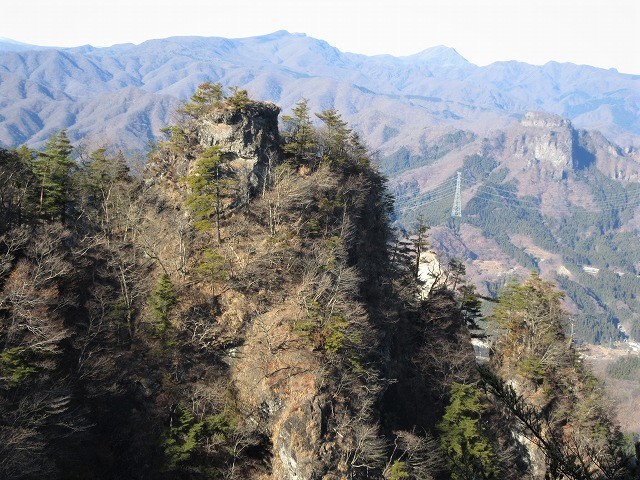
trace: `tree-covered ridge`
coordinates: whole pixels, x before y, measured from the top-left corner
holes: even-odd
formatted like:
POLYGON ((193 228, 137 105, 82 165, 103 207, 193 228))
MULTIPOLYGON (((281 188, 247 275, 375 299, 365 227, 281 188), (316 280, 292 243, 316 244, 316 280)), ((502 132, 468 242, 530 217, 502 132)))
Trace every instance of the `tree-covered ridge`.
POLYGON ((490 396, 528 440, 538 445, 545 458, 550 478, 593 479, 614 479, 633 478, 628 466, 629 454, 619 429, 612 420, 602 387, 586 368, 562 331, 564 313, 560 304, 562 294, 554 290, 553 285, 532 274, 530 278, 520 285, 510 285, 499 298, 498 304, 490 318, 501 326, 504 332, 495 343, 491 367, 496 373, 487 368, 481 370, 484 383, 490 396))
MULTIPOLYGON (((419 229, 413 241, 402 242, 391 227, 393 200, 363 143, 335 109, 318 113, 318 128, 304 100, 285 118, 281 144, 274 135, 265 140, 265 152, 249 172, 239 164, 236 139, 218 143, 211 130, 226 130, 227 122, 259 115, 263 106, 237 89, 226 95, 220 85, 204 84, 182 108, 179 123, 166 129, 167 139, 150 152, 145 178, 138 178, 128 170, 122 154, 105 149, 79 155, 62 176, 64 189, 46 187, 37 159, 57 157, 57 165, 74 158, 57 152, 64 135, 55 135, 45 152, 0 151, 0 216, 0 476, 11 478, 145 478, 174 479, 235 478, 416 479, 529 478, 533 462, 477 373, 471 340, 480 313, 478 296, 464 277, 464 265, 454 260, 444 268, 428 295, 420 294, 419 255, 426 247, 426 229, 419 229)), ((515 370, 540 372, 534 351, 515 370)), ((584 422, 601 410, 595 397, 584 422)), ((521 309, 536 312, 534 294, 521 309)), ((578 425, 571 410, 563 426, 578 425)), ((562 449, 562 438, 552 437, 548 443, 562 449)), ((550 369, 548 382, 558 382, 559 373, 550 369)), ((599 432, 585 427, 583 439, 599 432)))

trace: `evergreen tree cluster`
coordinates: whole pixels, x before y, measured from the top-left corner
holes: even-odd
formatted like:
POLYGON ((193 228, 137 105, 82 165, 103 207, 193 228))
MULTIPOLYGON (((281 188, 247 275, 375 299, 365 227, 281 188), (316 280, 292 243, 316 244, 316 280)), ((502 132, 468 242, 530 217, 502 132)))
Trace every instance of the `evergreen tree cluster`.
POLYGON ((592 479, 615 479, 634 478, 629 462, 629 458, 624 439, 613 420, 601 385, 585 367, 562 331, 565 313, 559 304, 563 295, 533 273, 530 278, 520 285, 509 285, 501 296, 491 318, 503 328, 504 333, 495 344, 492 362, 493 373, 488 367, 482 370, 484 383, 489 395, 525 436, 537 445, 545 456, 549 478, 592 479))

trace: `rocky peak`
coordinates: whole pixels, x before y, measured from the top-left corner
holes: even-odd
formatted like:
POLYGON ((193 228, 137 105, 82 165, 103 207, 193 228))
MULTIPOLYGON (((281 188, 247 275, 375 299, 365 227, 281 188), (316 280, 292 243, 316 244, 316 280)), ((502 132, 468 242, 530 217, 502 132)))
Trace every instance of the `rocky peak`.
POLYGON ((178 198, 184 194, 181 180, 193 169, 198 153, 193 148, 196 144, 203 150, 211 146, 219 146, 221 154, 229 160, 238 181, 239 192, 248 196, 255 192, 261 186, 269 165, 273 165, 279 162, 279 144, 278 121, 279 107, 271 103, 253 101, 249 101, 240 108, 226 102, 218 108, 185 125, 178 126, 190 140, 191 146, 181 152, 168 142, 166 146, 161 146, 145 167, 147 174, 147 182, 164 184, 165 195, 170 191, 178 198))
POLYGON ((535 169, 541 176, 559 179, 565 178, 567 173, 576 167, 574 160, 576 133, 572 126, 570 121, 559 116, 540 112, 527 112, 520 122, 520 126, 524 127, 514 139, 512 146, 512 152, 516 158, 520 158, 520 163, 525 170, 535 169))
POLYGON ((206 146, 217 145, 230 148, 230 150, 236 151, 240 157, 249 157, 257 154, 264 143, 277 139, 278 131, 277 119, 281 108, 270 102, 249 101, 239 109, 227 104, 205 115, 201 120, 199 132, 201 136, 201 143, 206 146))
POLYGON ((240 109, 227 107, 217 109, 202 118, 198 125, 198 140, 203 147, 220 146, 223 153, 230 157, 236 170, 245 172, 251 188, 256 188, 260 185, 265 173, 267 166, 277 160, 279 139, 278 128, 278 116, 281 108, 271 103, 250 101, 240 109))
POLYGON ((567 119, 560 116, 546 113, 543 112, 529 111, 523 117, 520 122, 521 125, 525 127, 534 127, 551 129, 552 128, 572 128, 571 122, 567 119))

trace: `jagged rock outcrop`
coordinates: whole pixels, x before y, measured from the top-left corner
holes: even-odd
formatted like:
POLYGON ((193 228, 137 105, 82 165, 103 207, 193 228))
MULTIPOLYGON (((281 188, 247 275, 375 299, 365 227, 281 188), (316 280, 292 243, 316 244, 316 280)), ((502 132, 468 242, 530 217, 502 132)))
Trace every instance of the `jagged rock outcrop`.
POLYGON ((230 157, 232 164, 236 170, 244 172, 248 182, 248 187, 254 190, 261 185, 269 165, 277 163, 279 155, 278 115, 280 111, 279 107, 271 103, 250 101, 240 109, 232 108, 223 108, 217 109, 206 115, 199 121, 196 128, 198 140, 203 147, 214 146, 219 146, 224 154, 230 157))
POLYGON ((195 121, 191 120, 170 129, 170 137, 154 155, 153 160, 146 165, 146 183, 162 184, 163 192, 179 204, 184 194, 182 181, 193 169, 198 153, 212 146, 219 146, 221 154, 225 156, 235 174, 237 197, 245 201, 262 186, 267 170, 280 161, 278 122, 279 107, 271 103, 248 101, 241 107, 232 107, 227 104, 222 104, 195 121))
POLYGON ((503 147, 509 145, 503 153, 485 148, 484 155, 496 156, 513 155, 514 162, 504 159, 512 170, 524 172, 528 174, 535 173, 536 181, 542 181, 546 178, 552 181, 565 179, 573 172, 587 168, 594 164, 603 173, 613 179, 627 181, 637 181, 640 173, 640 165, 637 151, 632 148, 623 149, 610 142, 600 132, 575 129, 569 120, 560 116, 537 112, 528 112, 521 120, 519 125, 507 130, 502 139, 511 138, 511 143, 506 142, 503 147))
POLYGON ((574 132, 570 122, 562 117, 535 112, 528 112, 521 121, 520 124, 527 129, 525 133, 515 138, 512 145, 512 150, 515 156, 520 157, 523 161, 523 169, 537 169, 542 176, 548 176, 554 179, 562 179, 573 168, 574 132))

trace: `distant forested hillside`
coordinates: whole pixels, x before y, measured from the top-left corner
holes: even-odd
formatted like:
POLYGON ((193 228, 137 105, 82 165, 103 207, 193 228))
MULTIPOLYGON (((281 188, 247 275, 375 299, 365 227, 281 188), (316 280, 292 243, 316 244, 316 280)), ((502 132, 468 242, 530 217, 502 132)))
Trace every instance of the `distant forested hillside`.
POLYGON ((84 47, 60 49, 9 43, 0 44, 0 143, 14 148, 23 144, 40 147, 52 133, 66 128, 71 139, 95 145, 117 144, 124 149, 146 149, 149 140, 158 139, 160 127, 173 122, 174 107, 189 97, 199 83, 210 81, 248 89, 254 98, 277 103, 288 112, 300 98, 308 98, 313 111, 338 108, 372 148, 389 153, 406 146, 415 154, 421 142, 451 127, 482 133, 504 126, 531 109, 568 116, 578 127, 599 130, 622 145, 639 144, 640 77, 592 67, 551 62, 540 67, 517 62, 499 62, 482 68, 469 63, 452 49, 440 45, 408 57, 366 56, 342 52, 321 40, 281 31, 265 36, 240 39, 185 37, 151 40, 138 45, 126 44, 104 48, 84 47))
POLYGON ((580 342, 609 344, 627 338, 640 339, 640 277, 640 250, 637 239, 640 192, 637 185, 640 169, 640 157, 636 151, 620 149, 597 133, 576 130, 565 118, 529 113, 518 125, 484 138, 476 138, 468 132, 459 132, 440 137, 423 146, 420 154, 411 155, 403 149, 380 160, 382 171, 388 172, 398 201, 396 213, 398 224, 408 227, 422 221, 434 227, 433 244, 438 250, 465 259, 470 274, 484 292, 494 294, 513 278, 525 278, 533 269, 557 284, 564 291, 575 316, 571 322, 575 337, 580 342), (462 217, 452 219, 451 212, 456 186, 457 171, 461 173, 462 217))

